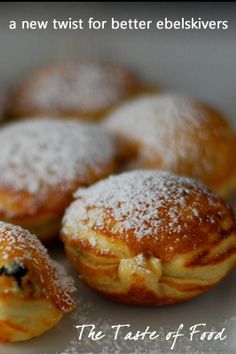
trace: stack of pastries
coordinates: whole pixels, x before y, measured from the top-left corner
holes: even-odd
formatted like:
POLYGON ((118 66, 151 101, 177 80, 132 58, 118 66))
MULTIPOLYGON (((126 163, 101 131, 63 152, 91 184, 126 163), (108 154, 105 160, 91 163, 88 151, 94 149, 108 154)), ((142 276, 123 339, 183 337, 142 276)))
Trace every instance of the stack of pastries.
POLYGON ((0 341, 20 341, 36 336, 53 327, 62 317, 63 313, 71 311, 75 306, 71 293, 74 289, 72 280, 58 264, 51 260, 41 241, 53 248, 58 234, 64 245, 65 253, 86 284, 93 289, 113 300, 130 304, 153 306, 173 304, 188 300, 204 292, 219 282, 234 267, 236 260, 236 224, 233 209, 221 198, 231 195, 236 189, 236 134, 223 115, 207 105, 185 96, 161 92, 155 87, 145 83, 130 71, 113 64, 80 61, 55 64, 38 70, 10 93, 7 100, 6 113, 9 122, 0 128, 0 341))

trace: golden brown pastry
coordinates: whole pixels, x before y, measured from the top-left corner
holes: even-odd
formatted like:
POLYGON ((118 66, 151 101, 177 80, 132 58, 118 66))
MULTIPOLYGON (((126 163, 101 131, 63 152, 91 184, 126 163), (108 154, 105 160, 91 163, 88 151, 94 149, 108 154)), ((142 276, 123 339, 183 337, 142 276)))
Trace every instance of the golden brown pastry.
POLYGON ((108 129, 116 134, 120 148, 121 160, 128 159, 127 169, 136 169, 143 168, 160 169, 173 172, 179 175, 186 175, 202 180, 212 189, 225 196, 236 189, 236 156, 234 152, 236 148, 236 134, 226 121, 223 116, 211 108, 186 97, 170 94, 158 94, 150 96, 146 96, 125 104, 110 114, 105 123, 108 129))
POLYGON ((70 312, 74 307, 74 303, 70 293, 74 290, 72 279, 66 276, 63 268, 49 258, 46 250, 35 236, 20 227, 2 222, 0 222, 0 342, 8 342, 23 341, 39 335, 55 326, 60 320, 65 312, 70 312))
POLYGON ((7 221, 24 227, 36 234, 42 241, 47 241, 59 232, 61 219, 65 209, 70 203, 72 199, 72 194, 79 186, 86 186, 110 174, 115 168, 115 150, 112 138, 99 127, 91 124, 79 122, 48 119, 35 119, 22 121, 6 126, 0 130, 0 140, 1 144, 0 157, 0 220, 7 221))
POLYGON ((102 118, 109 110, 122 101, 131 97, 140 92, 143 88, 137 77, 125 69, 111 64, 95 62, 84 62, 80 61, 55 64, 37 71, 30 76, 15 93, 9 103, 9 113, 13 118, 37 115, 41 115, 60 116, 64 118, 73 117, 88 120, 96 120, 102 118))
POLYGON ((133 171, 110 177, 91 186, 77 191, 75 195, 76 199, 67 210, 63 220, 62 237, 67 255, 75 267, 80 273, 83 280, 92 288, 112 299, 126 303, 144 305, 165 305, 181 302, 192 298, 206 291, 220 281, 230 270, 234 266, 236 259, 236 238, 235 219, 232 209, 218 196, 200 183, 189 178, 176 176, 165 172, 148 170, 144 171, 133 171))

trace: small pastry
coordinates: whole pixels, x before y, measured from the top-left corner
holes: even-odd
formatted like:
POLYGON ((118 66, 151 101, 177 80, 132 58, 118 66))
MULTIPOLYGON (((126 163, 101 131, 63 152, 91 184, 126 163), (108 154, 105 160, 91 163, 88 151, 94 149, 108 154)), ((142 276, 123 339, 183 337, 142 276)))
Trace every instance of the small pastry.
POLYGON ((172 304, 188 300, 206 291, 219 282, 235 266, 236 256, 236 228, 234 215, 232 209, 219 197, 203 185, 192 179, 154 170, 132 171, 111 177, 86 188, 78 190, 75 194, 76 199, 67 210, 63 220, 62 237, 67 255, 75 267, 80 273, 82 278, 90 287, 114 300, 130 304, 147 305, 163 305, 172 304))
POLYGON ((35 236, 20 227, 2 222, 0 222, 0 342, 8 342, 23 341, 39 335, 55 326, 60 320, 64 313, 70 312, 75 306, 70 292, 74 291, 72 279, 66 275, 63 268, 49 258, 46 250, 35 236))
POLYGON ((13 118, 40 115, 47 115, 65 118, 72 117, 88 120, 97 120, 101 118, 112 108, 122 101, 131 97, 140 92, 143 88, 137 77, 125 69, 111 64, 91 62, 69 62, 62 64, 55 64, 37 71, 30 76, 14 94, 9 103, 9 113, 13 118))
POLYGON ((60 228, 61 219, 65 209, 72 200, 72 194, 79 186, 86 186, 112 173, 115 168, 115 150, 112 137, 101 128, 91 124, 81 122, 46 119, 35 119, 22 121, 3 127, 0 131, 1 148, 0 153, 0 220, 6 221, 19 225, 28 229, 42 240, 47 241, 57 234, 60 228))
POLYGON ((214 190, 223 196, 228 195, 236 189, 236 156, 234 152, 236 148, 236 134, 226 121, 223 116, 211 108, 197 102, 192 99, 176 95, 166 94, 157 94, 152 96, 148 95, 123 105, 109 115, 104 125, 117 136, 121 161, 129 160, 124 169, 160 169, 172 172, 176 174, 190 176, 201 180, 214 190))

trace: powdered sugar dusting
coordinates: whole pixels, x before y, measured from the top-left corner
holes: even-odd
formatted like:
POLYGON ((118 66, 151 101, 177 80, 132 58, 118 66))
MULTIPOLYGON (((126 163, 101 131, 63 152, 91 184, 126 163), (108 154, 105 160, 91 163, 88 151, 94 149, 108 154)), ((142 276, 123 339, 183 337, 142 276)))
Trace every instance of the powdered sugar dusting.
POLYGON ((44 189, 51 186, 62 185, 76 181, 87 184, 86 183, 91 170, 96 174, 102 174, 103 170, 111 161, 114 155, 113 139, 100 128, 91 124, 87 124, 78 122, 53 120, 49 119, 41 119, 29 120, 11 124, 1 129, 0 134, 1 147, 0 156, 0 184, 5 187, 5 185, 17 190, 25 190, 31 193, 42 193, 44 189))
POLYGON ((75 284, 74 286, 74 281, 72 277, 67 275, 67 274, 64 267, 60 264, 57 262, 53 260, 48 257, 49 262, 51 266, 55 269, 55 276, 57 284, 59 284, 62 288, 66 289, 67 292, 72 293, 76 291, 75 284))
MULTIPOLYGON (((206 113, 201 106, 191 99, 186 97, 168 94, 159 94, 155 95, 145 96, 123 105, 112 113, 105 122, 105 126, 114 132, 120 134, 141 144, 139 154, 147 157, 152 151, 159 155, 162 159, 163 168, 170 167, 178 167, 179 159, 184 159, 185 157, 189 160, 198 156, 203 156, 199 146, 192 141, 191 134, 196 134, 201 135, 202 139, 207 139, 207 134, 214 135, 213 131, 208 132, 201 128, 202 123, 208 119, 206 113)), ((206 158, 199 167, 210 170, 211 168, 211 160, 206 158)))
MULTIPOLYGON (((78 190, 75 196, 78 198, 69 208, 64 218, 65 230, 68 226, 76 229, 77 222, 86 223, 89 227, 97 229, 105 227, 109 218, 114 219, 117 223, 115 231, 124 234, 131 229, 139 241, 146 236, 152 235, 155 237, 161 237, 161 233, 169 234, 171 233, 180 234, 180 237, 185 237, 184 231, 188 232, 188 224, 192 222, 200 222, 202 214, 198 213, 201 207, 202 199, 202 194, 206 198, 209 208, 220 208, 220 200, 203 185, 191 179, 183 177, 178 177, 165 172, 148 171, 134 171, 115 176, 111 176, 107 180, 101 181, 86 189, 82 189, 78 190), (181 211, 188 210, 185 214, 181 211)), ((218 215, 216 211, 214 216, 210 215, 213 219, 213 224, 217 219, 218 215)), ((112 226, 109 230, 112 232, 112 226)))
POLYGON ((33 269, 36 274, 38 274, 44 292, 46 297, 54 299, 56 303, 62 311, 66 311, 73 306, 73 302, 69 294, 75 290, 72 278, 67 276, 63 268, 49 257, 47 250, 41 243, 37 237, 21 227, 5 223, 0 221, 0 261, 1 265, 13 262, 17 262, 20 264, 30 264, 29 269, 33 269))
POLYGON ((44 110, 68 111, 91 112, 108 107, 118 101, 129 93, 130 75, 125 71, 119 68, 99 63, 87 62, 82 62, 78 63, 69 63, 52 67, 48 70, 42 71, 35 79, 32 83, 31 89, 24 98, 26 102, 34 107, 44 110))
POLYGON ((32 257, 31 258, 30 249, 35 250, 39 252, 48 259, 47 251, 45 247, 41 243, 36 236, 32 235, 31 233, 26 230, 24 230, 19 226, 17 226, 0 221, 0 250, 1 258, 5 260, 11 258, 13 253, 18 251, 22 254, 17 256, 18 260, 25 258, 30 259, 33 263, 38 261, 32 257))

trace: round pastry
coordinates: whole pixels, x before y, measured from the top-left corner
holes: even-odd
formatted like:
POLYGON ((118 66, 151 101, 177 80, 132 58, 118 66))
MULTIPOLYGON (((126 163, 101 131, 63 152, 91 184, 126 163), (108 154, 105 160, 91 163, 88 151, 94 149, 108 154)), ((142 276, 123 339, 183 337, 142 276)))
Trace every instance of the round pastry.
POLYGON ((135 75, 124 69, 114 65, 110 64, 91 62, 69 62, 62 64, 55 64, 39 70, 31 75, 14 94, 10 103, 9 111, 11 116, 16 117, 39 115, 52 115, 65 118, 70 117, 75 117, 88 120, 96 120, 101 118, 112 108, 123 100, 133 96, 142 90, 140 82, 135 75))
POLYGON ((0 130, 1 151, 0 156, 0 220, 7 221, 24 227, 38 236, 41 240, 46 241, 59 232, 61 219, 65 209, 72 200, 72 194, 79 186, 86 186, 110 174, 115 169, 115 150, 112 138, 99 127, 86 123, 71 121, 64 121, 49 119, 33 119, 19 122, 6 126, 0 130))
POLYGON ((66 312, 70 312, 75 306, 70 292, 74 291, 72 278, 66 276, 63 268, 49 258, 46 250, 35 236, 20 227, 2 222, 0 222, 0 342, 8 342, 23 341, 39 335, 55 326, 66 312))
POLYGON ((236 156, 233 152, 236 147, 236 134, 223 117, 211 108, 197 102, 192 99, 172 94, 157 94, 155 95, 142 97, 122 106, 109 115, 105 123, 106 127, 116 134, 120 148, 121 160, 128 159, 129 161, 125 169, 160 169, 183 175, 190 176, 202 180, 212 189, 224 196, 236 189, 236 156))
POLYGON ((67 255, 75 267, 80 273, 83 280, 92 288, 112 299, 126 303, 144 305, 166 305, 180 302, 190 299, 212 287, 222 279, 234 265, 236 260, 236 240, 235 221, 233 211, 220 197, 198 182, 186 177, 182 177, 163 172, 151 170, 144 171, 132 171, 111 177, 86 188, 76 191, 76 199, 68 209, 63 220, 62 237, 67 255))

